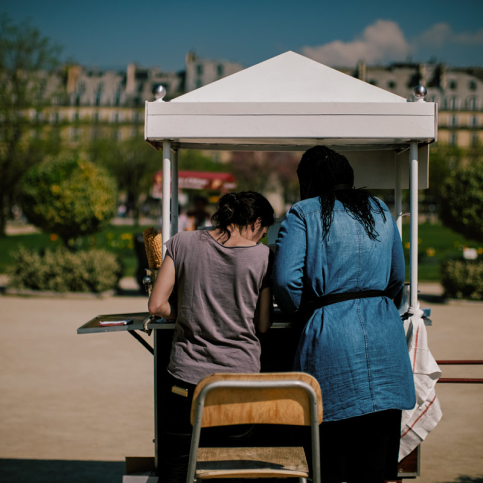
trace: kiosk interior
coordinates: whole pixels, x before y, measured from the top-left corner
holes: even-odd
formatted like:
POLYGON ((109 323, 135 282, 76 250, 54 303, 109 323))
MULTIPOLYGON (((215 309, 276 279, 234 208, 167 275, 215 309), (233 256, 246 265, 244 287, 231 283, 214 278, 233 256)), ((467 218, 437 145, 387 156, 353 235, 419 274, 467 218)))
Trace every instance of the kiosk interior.
MULTIPOLYGON (((412 102, 292 52, 288 52, 167 102, 163 101, 165 89, 160 86, 156 93, 157 101, 145 103, 145 140, 163 152, 163 193, 178 194, 178 169, 177 154, 180 149, 271 151, 303 151, 315 145, 323 144, 345 155, 355 169, 355 186, 376 189, 394 189, 395 197, 394 217, 402 234, 402 189, 410 189, 410 255, 409 306, 415 308, 417 304, 418 189, 428 188, 429 144, 437 139, 437 104, 424 102, 425 88, 418 87, 412 102)), ((173 324, 151 319, 148 313, 128 314, 133 322, 127 326, 99 327, 98 323, 106 316, 98 316, 79 329, 78 333, 125 330, 145 343, 135 330, 154 331, 154 349, 147 345, 154 353, 155 377, 155 473, 158 459, 158 432, 163 416, 157 412, 157 369, 161 372, 169 356, 173 324)), ((291 324, 278 313, 275 321, 262 344, 262 353, 271 354, 262 363, 263 370, 280 371, 291 369, 290 355, 294 349, 291 324)), ((163 242, 177 231, 178 196, 163 196, 163 242)), ((400 465, 400 477, 413 477, 419 475, 418 452, 413 452, 400 465)), ((269 232, 269 243, 273 243, 277 232, 269 232)))

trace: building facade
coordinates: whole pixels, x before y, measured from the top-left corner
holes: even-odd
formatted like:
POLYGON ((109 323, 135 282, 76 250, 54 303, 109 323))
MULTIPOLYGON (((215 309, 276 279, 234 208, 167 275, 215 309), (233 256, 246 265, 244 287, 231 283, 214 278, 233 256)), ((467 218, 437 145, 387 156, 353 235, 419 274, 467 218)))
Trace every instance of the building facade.
POLYGON ((426 64, 408 63, 394 63, 386 67, 378 66, 367 66, 361 61, 355 71, 343 70, 345 72, 369 83, 394 93, 409 100, 413 100, 412 89, 419 84, 426 86, 427 92, 426 101, 438 103, 438 141, 445 144, 454 145, 466 148, 483 143, 483 68, 451 68, 443 64, 430 63, 426 64))
POLYGON ((186 75, 185 92, 189 92, 206 85, 233 74, 243 69, 242 64, 225 61, 215 61, 198 58, 194 52, 189 52, 185 58, 185 71, 186 75))
MULTIPOLYGON (((52 100, 48 107, 31 111, 27 114, 31 120, 57 128, 63 140, 75 145, 95 138, 108 136, 117 140, 143 135, 144 115, 144 101, 153 99, 152 89, 161 83, 167 90, 165 100, 169 100, 244 69, 241 64, 227 61, 216 61, 198 58, 194 52, 189 52, 185 59, 185 70, 178 72, 165 72, 155 67, 141 67, 131 63, 123 71, 90 69, 77 65, 66 66, 55 75, 45 76, 41 86, 41 93, 52 100)), ((412 101, 413 87, 419 84, 426 86, 428 93, 425 100, 439 104, 439 142, 466 148, 483 143, 483 68, 452 68, 443 64, 429 63, 394 63, 388 66, 369 66, 361 61, 355 69, 339 68, 343 72, 412 101)))

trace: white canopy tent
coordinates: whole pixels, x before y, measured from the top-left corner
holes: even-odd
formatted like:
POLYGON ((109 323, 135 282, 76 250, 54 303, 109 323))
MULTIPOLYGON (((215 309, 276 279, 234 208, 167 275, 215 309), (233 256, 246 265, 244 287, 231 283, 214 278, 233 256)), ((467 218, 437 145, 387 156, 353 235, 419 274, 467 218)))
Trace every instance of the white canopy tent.
MULTIPOLYGON (((429 145, 437 139, 437 104, 424 102, 422 98, 412 102, 292 52, 287 52, 278 56, 172 100, 168 103, 162 100, 162 93, 155 102, 146 102, 145 119, 145 139, 158 149, 163 148, 163 193, 178 193, 177 154, 178 149, 304 151, 313 145, 322 144, 344 154, 355 169, 355 187, 395 189, 395 215, 400 232, 402 231, 401 194, 403 188, 410 188, 411 233, 410 266, 410 305, 415 309, 417 302, 418 189, 428 187, 429 145)), ((170 197, 163 196, 163 241, 167 240, 177 229, 177 196, 173 196, 170 208, 170 197)))

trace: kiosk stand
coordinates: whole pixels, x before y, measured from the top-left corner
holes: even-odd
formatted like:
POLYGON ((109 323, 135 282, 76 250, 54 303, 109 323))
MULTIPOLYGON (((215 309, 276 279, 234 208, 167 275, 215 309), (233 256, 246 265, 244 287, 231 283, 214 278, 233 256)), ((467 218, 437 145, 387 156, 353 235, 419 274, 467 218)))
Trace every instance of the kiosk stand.
MULTIPOLYGON (((163 152, 162 236, 164 242, 177 232, 178 218, 178 167, 177 154, 179 149, 271 151, 304 151, 315 145, 324 145, 346 156, 355 170, 355 186, 373 189, 395 189, 395 219, 402 234, 402 189, 410 188, 410 307, 417 308, 418 264, 417 254, 418 226, 418 190, 428 188, 429 144, 437 139, 437 104, 424 102, 425 88, 419 86, 415 90, 415 101, 412 102, 292 52, 287 52, 278 56, 172 100, 164 103, 165 88, 160 87, 155 93, 157 101, 145 103, 145 140, 163 152)), ((97 328, 99 317, 80 328, 79 333, 127 329, 133 336, 136 330, 154 330, 155 398, 155 475, 157 471, 159 430, 163 415, 158 413, 158 374, 166 365, 174 324, 149 319, 149 314, 128 314, 134 323, 123 327, 97 328)), ((290 370, 294 336, 290 324, 279 315, 263 343, 263 352, 274 355, 270 370, 290 370)), ((418 452, 413 452, 400 467, 400 477, 413 477, 419 475, 418 452)))

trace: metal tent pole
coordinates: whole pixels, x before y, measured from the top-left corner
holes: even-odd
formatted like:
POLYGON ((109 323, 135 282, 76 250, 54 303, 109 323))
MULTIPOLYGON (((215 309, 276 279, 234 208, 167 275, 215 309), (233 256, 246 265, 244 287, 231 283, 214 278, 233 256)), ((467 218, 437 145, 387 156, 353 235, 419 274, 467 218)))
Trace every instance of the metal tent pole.
POLYGON ((163 162, 162 201, 162 230, 163 252, 163 259, 164 259, 166 248, 164 244, 170 237, 170 227, 171 221, 170 217, 171 179, 171 142, 168 140, 163 140, 163 162))
POLYGON ((418 283, 418 143, 415 141, 411 141, 410 146, 410 225, 410 307, 415 309, 417 305, 418 283))
MULTIPOLYGON (((161 417, 161 392, 162 388, 160 382, 162 378, 162 366, 161 361, 163 353, 161 348, 162 338, 158 330, 154 330, 154 349, 154 396, 155 436, 154 440, 155 446, 155 464, 156 474, 159 475, 159 454, 162 422, 161 417)), ((162 222, 163 260, 165 256, 166 248, 164 244, 170 237, 171 223, 170 209, 171 179, 171 142, 168 140, 163 140, 163 170, 162 193, 162 222)))
POLYGON ((402 171, 401 161, 396 153, 395 158, 395 188, 394 192, 395 198, 395 218, 401 239, 402 239, 402 194, 401 169, 402 171))
POLYGON ((171 185, 172 213, 171 236, 173 236, 178 233, 178 219, 179 215, 178 204, 178 150, 174 149, 172 152, 172 170, 171 185))

